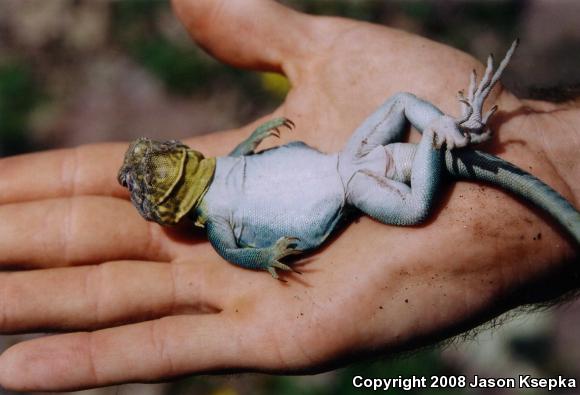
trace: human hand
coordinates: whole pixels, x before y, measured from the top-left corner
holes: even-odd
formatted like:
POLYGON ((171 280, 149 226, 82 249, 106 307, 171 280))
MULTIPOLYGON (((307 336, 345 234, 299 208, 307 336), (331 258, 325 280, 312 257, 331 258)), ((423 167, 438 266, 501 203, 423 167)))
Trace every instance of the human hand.
MULTIPOLYGON (((304 276, 290 275, 287 285, 271 279, 270 274, 241 269, 222 260, 200 234, 190 236, 190 229, 168 230, 142 220, 115 179, 127 145, 106 144, 1 159, 0 165, 0 266, 14 271, 0 273, 0 330, 5 333, 69 331, 16 344, 0 356, 0 385, 15 390, 61 390, 93 387, 132 381, 155 381, 184 374, 230 370, 278 372, 314 372, 364 354, 382 353, 433 341, 477 324, 480 320, 522 303, 545 299, 548 295, 515 293, 543 274, 557 278, 550 284, 556 294, 567 288, 557 277, 567 267, 563 264, 578 255, 558 227, 537 212, 501 191, 469 183, 458 183, 449 188, 429 222, 425 226, 405 228, 382 225, 364 216, 299 266, 304 276)), ((388 28, 342 19, 305 16, 266 0, 230 0, 226 3, 206 0, 174 0, 175 9, 196 40, 220 60, 242 67, 284 71, 294 85, 284 104, 267 118, 285 116, 296 122, 296 131, 282 136, 282 142, 297 138, 330 153, 340 149, 360 122, 388 97, 399 91, 409 91, 428 100, 447 113, 457 114, 455 92, 465 87, 472 67, 482 71, 480 63, 463 53, 437 43, 388 28)), ((578 107, 561 108, 547 117, 542 111, 555 108, 552 104, 521 101, 499 88, 489 100, 501 108, 491 126, 498 137, 485 148, 533 172, 571 200, 580 198, 576 160, 578 107)), ((209 156, 226 154, 263 119, 242 129, 190 139, 186 143, 209 156)))

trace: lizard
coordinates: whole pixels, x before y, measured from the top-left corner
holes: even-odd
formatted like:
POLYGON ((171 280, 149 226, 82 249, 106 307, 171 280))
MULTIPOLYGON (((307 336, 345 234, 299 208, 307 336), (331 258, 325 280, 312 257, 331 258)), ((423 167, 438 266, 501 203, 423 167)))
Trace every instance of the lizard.
POLYGON ((455 179, 469 179, 488 183, 506 190, 546 211, 570 233, 576 243, 580 245, 580 213, 559 193, 535 177, 503 159, 469 147, 490 140, 492 132, 487 124, 497 109, 495 105, 483 114, 484 102, 506 68, 518 45, 516 39, 495 71, 493 56, 488 57, 485 72, 478 83, 475 69, 470 75, 467 95, 461 90, 458 95, 462 114, 458 119, 445 114, 434 105, 410 93, 398 93, 389 98, 360 125, 340 152, 325 153, 298 141, 257 152, 258 145, 269 136, 279 137, 282 126, 292 130, 294 123, 286 118, 276 118, 263 124, 226 156, 208 158, 176 140, 160 142, 141 137, 130 145, 118 174, 119 183, 129 189, 132 203, 145 219, 164 225, 174 225, 187 216, 205 230, 212 246, 227 261, 246 268, 264 270, 280 280, 277 270, 300 272, 282 260, 291 255, 298 255, 318 248, 339 225, 348 220, 350 212, 357 210, 385 224, 410 226, 423 222, 432 211, 444 176, 449 175, 455 179), (408 123, 423 135, 417 144, 401 142, 408 123))

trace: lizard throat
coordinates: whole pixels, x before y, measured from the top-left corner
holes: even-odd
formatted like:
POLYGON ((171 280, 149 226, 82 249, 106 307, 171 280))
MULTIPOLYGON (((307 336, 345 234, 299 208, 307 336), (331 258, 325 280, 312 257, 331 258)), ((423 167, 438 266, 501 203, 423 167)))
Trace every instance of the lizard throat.
POLYGON ((210 185, 215 172, 216 162, 216 158, 203 158, 200 153, 188 149, 183 172, 178 182, 166 194, 163 200, 148 207, 148 216, 143 215, 146 219, 151 220, 163 225, 173 225, 179 222, 183 217, 189 213, 194 213, 210 185))
POLYGON ((177 141, 158 142, 145 138, 141 138, 134 142, 126 153, 124 163, 119 172, 118 178, 120 183, 129 189, 132 203, 146 220, 153 221, 163 225, 173 225, 177 223, 186 215, 195 211, 212 181, 215 172, 216 158, 205 158, 200 152, 196 151, 177 141))

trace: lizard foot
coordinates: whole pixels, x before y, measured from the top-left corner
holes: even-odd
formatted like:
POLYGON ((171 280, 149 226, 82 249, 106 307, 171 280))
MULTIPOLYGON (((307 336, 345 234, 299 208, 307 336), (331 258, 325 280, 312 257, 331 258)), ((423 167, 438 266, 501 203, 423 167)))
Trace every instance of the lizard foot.
POLYGON ((513 55, 519 43, 519 40, 515 40, 500 63, 494 73, 494 56, 490 54, 488 58, 485 72, 479 84, 477 82, 477 75, 474 69, 470 76, 470 82, 467 97, 462 90, 457 95, 462 107, 462 117, 456 120, 457 124, 465 134, 469 135, 471 144, 475 144, 483 142, 491 138, 492 133, 487 124, 492 115, 496 112, 498 106, 493 106, 484 114, 482 113, 484 102, 495 85, 499 80, 504 70, 507 66, 513 55))
POLYGON ((292 271, 298 274, 302 274, 301 272, 279 261, 279 260, 291 255, 295 255, 303 253, 303 251, 296 248, 297 244, 301 239, 294 237, 281 237, 272 248, 272 257, 268 263, 266 269, 272 276, 272 277, 281 281, 286 281, 280 279, 276 271, 276 269, 287 271, 292 271))
POLYGON ((462 131, 458 126, 454 118, 444 115, 435 120, 424 129, 423 138, 431 138, 433 141, 433 147, 439 149, 444 145, 446 146, 447 150, 451 150, 455 148, 459 148, 467 146, 470 142, 470 135, 462 131))
POLYGON ((286 127, 291 132, 295 126, 294 122, 284 117, 280 117, 267 122, 262 125, 255 130, 253 138, 257 141, 260 141, 270 136, 273 136, 279 139, 281 134, 280 127, 286 127))

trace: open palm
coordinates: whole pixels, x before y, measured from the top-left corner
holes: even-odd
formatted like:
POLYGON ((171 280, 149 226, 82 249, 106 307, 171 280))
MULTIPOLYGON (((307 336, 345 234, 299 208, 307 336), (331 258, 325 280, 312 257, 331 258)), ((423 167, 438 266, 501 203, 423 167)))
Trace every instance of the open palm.
MULTIPOLYGON (((571 244, 555 226, 529 208, 500 191, 462 182, 448 189, 428 225, 404 228, 383 225, 364 217, 348 227, 320 251, 296 263, 304 275, 287 275, 288 284, 273 280, 267 273, 241 269, 222 260, 202 235, 186 225, 168 230, 144 221, 130 204, 127 194, 115 179, 127 144, 106 144, 6 158, 0 162, 0 266, 13 271, 0 273, 0 330, 5 333, 68 331, 17 344, 0 355, 0 385, 18 390, 49 390, 85 388, 132 381, 154 381, 183 374, 229 370, 253 370, 273 372, 316 371, 356 355, 385 352, 440 338, 514 305, 535 300, 516 297, 513 290, 531 283, 538 275, 558 273, 575 254, 571 244), (542 240, 531 241, 539 233, 542 240)), ((175 0, 176 11, 196 40, 215 56, 239 67, 283 71, 294 85, 284 104, 269 117, 285 116, 296 122, 296 131, 282 135, 282 143, 297 139, 328 152, 339 150, 359 123, 386 98, 398 91, 409 91, 434 103, 445 112, 458 114, 456 91, 466 87, 470 70, 482 68, 478 61, 454 49, 392 29, 341 19, 306 16, 265 0, 207 1, 175 0)), ((577 178, 577 170, 558 171, 552 154, 573 156, 578 149, 565 140, 548 144, 533 128, 535 112, 516 113, 524 104, 500 88, 488 102, 498 104, 501 112, 492 126, 500 136, 486 148, 523 167, 532 166, 536 174, 573 201, 579 192, 565 182, 577 178), (514 127, 528 117, 527 131, 514 127)), ((191 139, 185 142, 208 156, 225 154, 265 119, 241 129, 191 139)))

